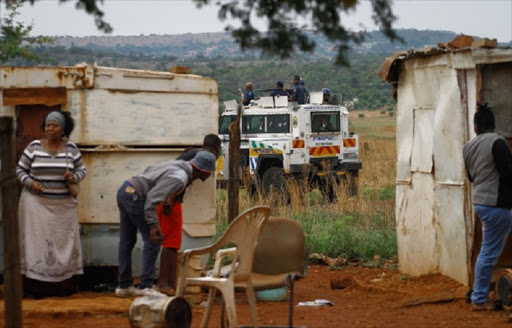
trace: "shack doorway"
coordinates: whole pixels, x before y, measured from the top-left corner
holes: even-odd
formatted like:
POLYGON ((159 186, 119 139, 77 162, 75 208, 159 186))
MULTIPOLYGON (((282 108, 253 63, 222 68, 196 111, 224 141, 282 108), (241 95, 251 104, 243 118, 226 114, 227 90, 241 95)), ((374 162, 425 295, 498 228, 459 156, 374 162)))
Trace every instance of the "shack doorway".
POLYGON ((44 134, 41 128, 41 125, 45 116, 52 111, 60 109, 60 105, 53 106, 35 105, 18 105, 16 108, 16 154, 18 161, 25 149, 31 141, 42 138, 44 134))
MULTIPOLYGON (((479 92, 479 98, 481 102, 487 102, 494 112, 496 127, 495 132, 506 138, 509 147, 512 152, 512 62, 481 65, 480 70, 481 84, 479 92)), ((506 245, 499 259, 495 269, 495 273, 504 268, 512 268, 512 236, 509 235, 506 245)), ((475 220, 475 226, 472 253, 472 265, 471 270, 474 270, 474 265, 479 252, 482 240, 481 224, 479 220, 475 220)), ((473 126, 472 119, 470 121, 471 129, 473 126)))

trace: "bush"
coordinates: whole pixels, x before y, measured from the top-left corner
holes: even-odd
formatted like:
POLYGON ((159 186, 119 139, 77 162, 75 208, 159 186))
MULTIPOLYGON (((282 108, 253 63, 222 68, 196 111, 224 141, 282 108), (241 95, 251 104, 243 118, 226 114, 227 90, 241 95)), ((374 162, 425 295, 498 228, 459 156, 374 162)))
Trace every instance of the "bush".
POLYGON ((363 118, 365 117, 365 114, 364 113, 360 113, 359 112, 358 117, 363 118))

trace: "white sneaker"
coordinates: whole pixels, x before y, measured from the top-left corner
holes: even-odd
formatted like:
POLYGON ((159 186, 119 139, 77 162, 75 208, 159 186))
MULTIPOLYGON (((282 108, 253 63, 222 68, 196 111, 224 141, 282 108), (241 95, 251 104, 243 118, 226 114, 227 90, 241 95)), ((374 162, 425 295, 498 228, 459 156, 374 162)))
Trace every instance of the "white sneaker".
POLYGON ((165 294, 161 293, 155 289, 153 288, 146 288, 144 289, 140 289, 139 291, 139 295, 142 296, 155 296, 159 297, 166 296, 165 294))
POLYGON ((116 296, 121 297, 125 297, 123 298, 130 297, 139 296, 141 291, 137 288, 133 286, 130 286, 126 288, 121 288, 119 287, 115 289, 115 292, 116 296))

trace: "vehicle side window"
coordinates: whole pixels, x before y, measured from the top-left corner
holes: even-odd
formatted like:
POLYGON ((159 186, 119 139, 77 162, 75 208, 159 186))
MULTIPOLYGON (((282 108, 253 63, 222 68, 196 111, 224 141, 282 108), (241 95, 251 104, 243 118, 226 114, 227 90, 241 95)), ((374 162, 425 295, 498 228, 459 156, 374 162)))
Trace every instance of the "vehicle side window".
POLYGON ((243 117, 242 128, 243 133, 265 133, 265 117, 262 115, 248 115, 243 117))
POLYGON ((220 120, 219 130, 219 134, 229 134, 229 127, 232 122, 236 120, 236 116, 231 115, 229 116, 221 116, 220 120))
POLYGON ((282 114, 284 115, 268 115, 267 118, 267 133, 289 133, 290 129, 289 126, 290 116, 286 114, 282 114))

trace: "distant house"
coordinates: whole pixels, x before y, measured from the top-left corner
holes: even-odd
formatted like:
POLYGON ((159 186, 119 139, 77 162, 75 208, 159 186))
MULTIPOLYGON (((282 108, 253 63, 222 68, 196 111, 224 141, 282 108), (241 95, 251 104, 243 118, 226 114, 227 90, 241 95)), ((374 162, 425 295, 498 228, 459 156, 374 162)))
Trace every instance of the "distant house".
MULTIPOLYGON (((462 153, 463 144, 475 136, 473 129, 473 117, 478 102, 488 102, 493 108, 496 118, 497 132, 506 137, 512 148, 512 48, 494 48, 491 40, 486 39, 453 46, 447 46, 398 52, 387 58, 378 75, 393 85, 394 96, 397 101, 397 154, 396 215, 399 259, 401 272, 417 275, 439 272, 467 285, 471 283, 473 266, 481 241, 479 221, 475 219, 471 202, 471 187, 466 175, 462 153)), ((512 263, 512 243, 499 260, 499 265, 511 267, 512 263)))

